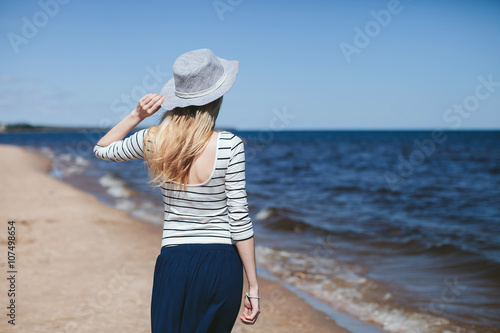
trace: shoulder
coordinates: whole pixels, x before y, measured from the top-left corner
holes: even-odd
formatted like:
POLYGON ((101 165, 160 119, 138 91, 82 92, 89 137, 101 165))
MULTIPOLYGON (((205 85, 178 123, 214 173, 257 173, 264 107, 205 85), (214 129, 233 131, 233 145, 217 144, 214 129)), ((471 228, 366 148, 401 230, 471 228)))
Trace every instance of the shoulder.
POLYGON ((240 137, 229 131, 224 130, 220 132, 221 137, 221 141, 222 140, 228 143, 231 148, 233 148, 236 146, 244 143, 244 140, 240 137))
POLYGON ((244 147, 244 140, 240 137, 229 131, 223 131, 220 132, 219 148, 223 157, 221 158, 226 159, 233 160, 236 156, 243 157, 244 147))
POLYGON ((153 131, 153 127, 147 127, 149 128, 144 128, 137 131, 136 134, 145 136, 144 135, 149 132, 151 133, 155 132, 153 131))
POLYGON ((137 137, 138 141, 148 139, 149 143, 151 139, 151 138, 155 136, 157 128, 155 127, 157 126, 151 126, 153 127, 144 128, 137 131, 133 134, 137 137))

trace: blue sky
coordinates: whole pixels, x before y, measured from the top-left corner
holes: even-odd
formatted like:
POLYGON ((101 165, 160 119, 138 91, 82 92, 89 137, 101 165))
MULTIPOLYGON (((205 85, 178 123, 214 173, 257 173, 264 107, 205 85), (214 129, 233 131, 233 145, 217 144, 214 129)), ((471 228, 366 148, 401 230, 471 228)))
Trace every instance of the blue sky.
MULTIPOLYGON (((470 0, 333 1, 193 0, 171 1, 100 1, 58 0, 26 1, 5 0, 0 3, 0 123, 25 122, 44 125, 99 126, 114 125, 133 108, 143 92, 158 92, 172 76, 172 64, 180 54, 197 48, 211 48, 219 57, 240 61, 240 71, 234 86, 225 96, 217 126, 223 128, 265 130, 300 129, 500 129, 500 1, 470 0)), ((140 126, 152 126, 158 118, 150 117, 140 126)))

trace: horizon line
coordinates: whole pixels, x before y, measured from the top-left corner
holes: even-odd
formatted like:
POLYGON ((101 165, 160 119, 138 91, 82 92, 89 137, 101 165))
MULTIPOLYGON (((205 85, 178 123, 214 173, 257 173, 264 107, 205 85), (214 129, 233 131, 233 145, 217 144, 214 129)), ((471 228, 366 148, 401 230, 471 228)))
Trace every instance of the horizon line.
MULTIPOLYGON (((433 127, 425 128, 300 128, 278 129, 276 130, 264 128, 242 128, 227 126, 216 126, 215 129, 220 130, 248 131, 277 132, 290 132, 337 131, 423 131, 427 132, 434 131, 459 132, 462 131, 500 131, 500 127, 494 128, 483 127, 471 128, 461 128, 457 129, 433 127)), ((8 127, 13 126, 22 126, 38 128, 68 129, 80 130, 87 129, 109 131, 112 127, 103 128, 98 126, 79 126, 69 125, 71 126, 63 125, 34 125, 29 123, 19 122, 14 123, 0 123, 0 128, 4 126, 8 127)), ((150 127, 151 126, 137 126, 136 129, 138 130, 150 127)))

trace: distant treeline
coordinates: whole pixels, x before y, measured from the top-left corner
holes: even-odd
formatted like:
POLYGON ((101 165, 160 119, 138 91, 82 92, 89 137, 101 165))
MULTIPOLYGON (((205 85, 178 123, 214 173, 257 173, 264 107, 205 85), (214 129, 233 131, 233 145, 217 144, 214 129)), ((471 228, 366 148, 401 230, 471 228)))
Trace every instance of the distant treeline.
POLYGON ((92 127, 74 127, 54 126, 50 126, 34 125, 27 123, 13 123, 11 124, 0 124, 0 133, 17 132, 53 132, 57 131, 57 132, 80 131, 105 131, 105 129, 101 129, 92 127))

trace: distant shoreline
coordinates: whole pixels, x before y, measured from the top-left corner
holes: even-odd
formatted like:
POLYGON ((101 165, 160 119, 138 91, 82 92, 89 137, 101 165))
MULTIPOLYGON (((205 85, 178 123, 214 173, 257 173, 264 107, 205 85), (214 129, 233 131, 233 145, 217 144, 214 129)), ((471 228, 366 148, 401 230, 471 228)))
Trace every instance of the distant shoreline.
MULTIPOLYGON (((99 132, 105 133, 112 128, 90 127, 53 126, 39 125, 35 125, 24 123, 2 124, 0 122, 0 134, 8 133, 37 132, 99 132)), ((437 129, 288 129, 286 130, 281 130, 278 132, 431 132, 437 129)), ((500 129, 439 129, 445 132, 498 132, 500 129)), ((277 132, 270 129, 269 130, 259 129, 246 129, 224 128, 226 130, 240 132, 277 132)), ((135 129, 140 130, 148 127, 138 127, 135 129)), ((216 128, 217 130, 222 128, 216 128)))
POLYGON ((16 124, 0 124, 0 134, 5 133, 34 132, 63 132, 86 131, 103 131, 105 130, 93 127, 77 127, 55 126, 50 126, 34 125, 22 123, 16 124))

